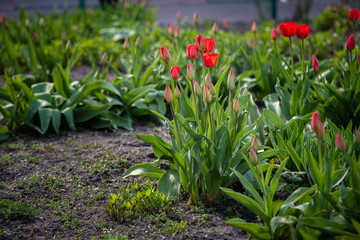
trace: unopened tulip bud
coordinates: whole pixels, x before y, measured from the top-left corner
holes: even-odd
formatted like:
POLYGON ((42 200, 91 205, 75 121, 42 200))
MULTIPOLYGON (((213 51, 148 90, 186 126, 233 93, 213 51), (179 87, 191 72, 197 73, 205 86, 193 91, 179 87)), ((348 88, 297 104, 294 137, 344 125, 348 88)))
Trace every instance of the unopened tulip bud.
POLYGON ((165 99, 167 103, 171 103, 173 100, 173 95, 171 90, 169 86, 170 85, 167 85, 165 91, 165 99))
POLYGON ((315 72, 319 72, 320 69, 318 60, 314 54, 312 56, 312 61, 313 69, 315 72))
POLYGON ((252 148, 257 152, 259 149, 259 145, 256 135, 253 139, 252 144, 252 148))
POLYGON ((40 18, 39 23, 40 26, 43 27, 44 27, 45 21, 44 23, 44 18, 40 18))
POLYGON ((175 31, 174 37, 175 36, 177 38, 179 38, 180 35, 179 30, 179 26, 176 26, 175 31))
POLYGON ((92 12, 93 11, 89 8, 88 7, 86 11, 87 15, 90 15, 92 12))
POLYGON ((235 81, 234 83, 235 78, 233 70, 231 69, 228 75, 227 85, 228 89, 232 91, 233 89, 234 91, 235 85, 235 81))
POLYGON ((66 50, 69 51, 71 50, 71 42, 69 39, 66 44, 66 50))
POLYGON ((187 77, 190 81, 194 80, 195 76, 195 70, 194 65, 191 61, 191 63, 187 65, 187 77))
POLYGON ((240 112, 240 108, 239 103, 237 98, 235 98, 234 105, 233 106, 233 110, 235 113, 239 113, 240 112))
POLYGON ((259 160, 258 156, 256 152, 253 148, 250 149, 249 158, 250 160, 253 164, 254 165, 256 166, 259 162, 259 160))
POLYGON ((108 55, 106 51, 102 56, 100 62, 101 66, 102 65, 106 64, 107 60, 107 57, 108 55))
POLYGON ((129 4, 128 0, 124 0, 124 8, 127 9, 129 8, 129 4))
POLYGON ((346 145, 344 141, 340 135, 341 134, 337 134, 336 137, 336 145, 337 149, 341 152, 344 152, 346 149, 346 145))
POLYGON ((213 25, 212 30, 215 35, 218 31, 218 27, 216 21, 213 25))
POLYGON ((170 54, 166 46, 162 46, 161 49, 161 56, 164 62, 169 62, 171 58, 170 54))
POLYGON ((9 26, 8 25, 7 20, 4 14, 0 14, 0 23, 5 27, 9 26))
POLYGON ((124 48, 127 49, 130 47, 129 39, 127 37, 124 41, 124 48))
POLYGON ((315 131, 316 134, 318 138, 323 138, 325 135, 325 130, 321 121, 317 113, 318 112, 314 112, 312 116, 311 123, 311 127, 313 131, 315 131))
POLYGON ((78 25, 74 25, 72 28, 73 31, 77 32, 79 28, 78 25))
POLYGON ((171 77, 172 77, 174 81, 175 79, 175 81, 179 79, 180 75, 180 70, 179 66, 172 66, 170 70, 171 77))
POLYGON ((355 140, 359 145, 360 143, 360 133, 358 129, 356 129, 355 132, 355 140))
POLYGON ((350 36, 349 36, 345 46, 346 50, 351 51, 354 49, 355 45, 355 39, 353 35, 352 35, 350 36))
POLYGON ((174 29, 173 24, 170 24, 168 30, 169 35, 172 36, 174 35, 174 29))
POLYGON ((199 34, 196 38, 195 47, 196 45, 197 50, 202 52, 203 51, 205 50, 205 42, 201 34, 199 34))
POLYGON ((181 98, 180 97, 180 91, 177 85, 176 85, 175 89, 175 93, 174 94, 177 99, 181 98))
POLYGON ((209 87, 209 88, 211 95, 215 95, 216 94, 216 90, 214 86, 210 80, 209 87))
POLYGON ((178 11, 176 15, 177 21, 180 22, 182 18, 182 15, 180 11, 178 11))
POLYGON ((276 29, 272 29, 271 34, 271 39, 276 40, 278 39, 278 31, 276 29))
POLYGON ((226 18, 223 22, 223 28, 226 32, 229 28, 229 23, 227 19, 226 18))
POLYGON ((205 77, 205 85, 209 86, 209 84, 211 80, 210 74, 208 72, 205 77))
POLYGON ((246 87, 243 91, 242 95, 244 95, 248 94, 248 89, 246 87))
POLYGON ((251 30, 253 33, 256 32, 257 28, 256 26, 256 22, 253 22, 252 25, 251 30))
POLYGON ((193 16, 194 24, 197 26, 199 23, 199 17, 197 12, 194 12, 194 18, 193 16))
POLYGON ((196 96, 200 96, 201 94, 201 90, 199 85, 195 79, 194 81, 194 91, 196 96))
POLYGON ((248 45, 250 49, 253 49, 253 44, 254 46, 253 41, 253 40, 254 39, 250 38, 248 40, 248 45))
POLYGON ((29 28, 30 28, 30 20, 28 19, 26 19, 25 24, 26 27, 29 28))
POLYGON ((205 84, 203 90, 203 95, 204 101, 208 103, 209 102, 211 101, 211 94, 207 86, 205 84))
POLYGON ((157 59, 160 55, 160 54, 159 50, 155 50, 154 57, 154 59, 157 59))
POLYGON ((137 48, 140 47, 141 43, 141 37, 139 36, 136 38, 135 45, 137 48))

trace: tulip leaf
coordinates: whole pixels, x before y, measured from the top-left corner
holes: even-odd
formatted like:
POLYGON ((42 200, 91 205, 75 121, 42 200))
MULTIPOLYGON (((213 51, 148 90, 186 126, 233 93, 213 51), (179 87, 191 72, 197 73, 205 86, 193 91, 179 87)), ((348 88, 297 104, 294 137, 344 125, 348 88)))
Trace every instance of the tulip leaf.
POLYGON ((156 179, 160 179, 165 172, 165 171, 155 167, 147 163, 142 163, 144 164, 140 164, 133 166, 126 171, 123 175, 122 177, 125 178, 131 176, 141 176, 156 179))
POLYGON ((267 239, 271 239, 271 236, 270 236, 268 227, 264 227, 260 225, 253 223, 248 223, 245 221, 239 218, 233 218, 229 220, 225 222, 225 223, 234 227, 239 228, 251 234, 251 235, 256 237, 256 239, 262 239, 266 240, 267 239))
POLYGON ((179 197, 180 191, 180 187, 181 185, 179 173, 177 170, 173 169, 168 169, 160 178, 158 184, 157 190, 167 196, 173 199, 175 199, 179 197))

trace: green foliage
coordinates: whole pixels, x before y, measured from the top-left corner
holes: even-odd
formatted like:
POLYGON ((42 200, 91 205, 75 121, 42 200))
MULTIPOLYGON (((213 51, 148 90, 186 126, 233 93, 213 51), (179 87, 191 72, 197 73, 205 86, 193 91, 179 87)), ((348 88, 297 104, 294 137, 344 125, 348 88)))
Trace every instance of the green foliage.
POLYGON ((19 220, 24 219, 22 220, 34 219, 35 216, 41 213, 41 210, 39 210, 29 206, 28 204, 21 201, 12 201, 8 199, 1 199, 0 202, 0 218, 3 219, 15 220, 19 220))
POLYGON ((107 213, 114 221, 121 222, 134 219, 147 214, 152 214, 156 212, 167 211, 170 201, 165 195, 159 192, 154 190, 152 184, 146 184, 140 187, 136 184, 131 184, 128 188, 121 187, 119 194, 113 194, 109 195, 109 203, 105 207, 107 213))

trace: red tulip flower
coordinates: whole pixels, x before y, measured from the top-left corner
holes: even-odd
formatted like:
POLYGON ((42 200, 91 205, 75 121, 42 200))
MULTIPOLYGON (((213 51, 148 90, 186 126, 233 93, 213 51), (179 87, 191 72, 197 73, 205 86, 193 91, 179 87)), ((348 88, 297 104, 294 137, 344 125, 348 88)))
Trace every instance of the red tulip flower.
POLYGON ((280 31, 283 36, 288 37, 292 37, 296 34, 298 25, 296 22, 285 22, 280 24, 280 31))
POLYGON ((256 26, 256 22, 253 22, 252 25, 251 30, 252 32, 256 32, 257 28, 256 26))
POLYGON ((169 62, 171 58, 170 54, 166 46, 162 46, 161 49, 161 58, 162 58, 164 62, 169 62))
POLYGON ((271 39, 276 40, 278 39, 278 31, 276 29, 272 29, 271 34, 271 39))
POLYGON ((349 9, 349 11, 348 16, 349 20, 354 22, 360 19, 360 11, 357 9, 349 9))
POLYGON ((203 38, 201 34, 199 34, 196 38, 195 47, 196 45, 197 50, 202 52, 203 51, 205 50, 205 43, 203 38))
POLYGON ((191 44, 187 46, 187 57, 191 60, 193 60, 197 58, 198 56, 198 51, 195 45, 193 44, 191 44))
POLYGON ((302 25, 300 25, 297 27, 296 34, 299 39, 304 39, 308 37, 310 33, 310 27, 308 25, 304 24, 302 25))
POLYGON ((213 53, 204 53, 203 56, 204 65, 209 68, 211 68, 215 66, 217 62, 219 54, 213 53))
POLYGON ((212 51, 214 47, 215 43, 214 39, 212 38, 204 38, 205 48, 204 52, 207 53, 212 51))
POLYGON ((179 10, 176 14, 177 21, 179 21, 180 22, 182 18, 182 15, 180 11, 179 10))
POLYGON ((173 79, 174 80, 178 80, 180 76, 180 70, 179 66, 175 66, 171 67, 171 68, 170 72, 173 79))
POLYGON ((312 56, 312 61, 313 69, 315 72, 319 72, 320 69, 318 60, 314 54, 312 56))
POLYGON ((348 38, 348 39, 345 46, 346 50, 351 51, 355 48, 355 40, 353 35, 350 35, 348 38))

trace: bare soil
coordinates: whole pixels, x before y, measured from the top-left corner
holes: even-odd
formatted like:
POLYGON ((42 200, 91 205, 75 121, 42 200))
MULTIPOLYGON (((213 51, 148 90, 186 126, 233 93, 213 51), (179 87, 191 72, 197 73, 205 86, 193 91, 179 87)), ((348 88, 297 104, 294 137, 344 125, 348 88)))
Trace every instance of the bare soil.
POLYGON ((35 135, 14 137, 5 142, 0 143, 0 199, 25 202, 29 206, 39 210, 33 219, 0 219, 0 239, 118 239, 108 237, 115 234, 124 235, 131 239, 182 239, 183 235, 177 226, 181 220, 188 222, 185 231, 185 239, 247 239, 248 235, 240 230, 224 224, 225 220, 235 216, 256 221, 256 217, 233 201, 222 196, 222 200, 210 208, 202 206, 192 206, 187 203, 187 197, 183 196, 178 200, 172 202, 170 207, 171 211, 165 215, 158 213, 152 213, 134 220, 119 223, 113 222, 107 214, 104 207, 108 202, 108 196, 112 193, 118 193, 120 186, 125 186, 134 181, 141 183, 149 180, 142 178, 122 179, 122 174, 130 167, 138 163, 147 162, 153 162, 157 160, 150 146, 136 138, 136 134, 156 134, 167 139, 167 131, 164 127, 155 125, 147 126, 137 124, 132 131, 119 130, 114 132, 86 130, 70 131, 64 132, 60 135, 39 136, 35 135))

